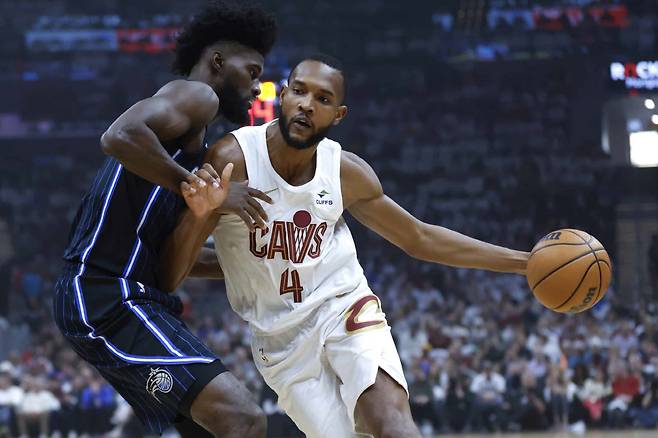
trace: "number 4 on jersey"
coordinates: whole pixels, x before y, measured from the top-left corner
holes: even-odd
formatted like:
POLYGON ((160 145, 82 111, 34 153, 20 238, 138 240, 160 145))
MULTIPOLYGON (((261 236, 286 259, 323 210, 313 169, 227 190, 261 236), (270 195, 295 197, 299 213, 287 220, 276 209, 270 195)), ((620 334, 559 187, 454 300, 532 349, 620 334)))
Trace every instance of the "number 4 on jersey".
POLYGON ((291 283, 290 285, 288 284, 289 280, 289 269, 287 269, 281 274, 280 287, 280 295, 283 295, 287 293, 293 293, 293 301, 296 303, 300 303, 302 300, 302 296, 303 288, 301 285, 300 278, 297 270, 290 271, 291 283))

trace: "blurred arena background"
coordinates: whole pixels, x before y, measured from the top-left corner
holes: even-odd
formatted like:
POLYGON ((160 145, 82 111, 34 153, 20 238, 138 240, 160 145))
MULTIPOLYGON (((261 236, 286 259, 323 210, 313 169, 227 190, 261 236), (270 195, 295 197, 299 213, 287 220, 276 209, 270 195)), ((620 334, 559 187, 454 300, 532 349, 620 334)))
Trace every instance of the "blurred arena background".
MULTIPOLYGON (((529 250, 540 236, 560 227, 580 228, 594 234, 606 247, 613 261, 614 279, 606 298, 588 313, 570 316, 549 312, 534 301, 523 277, 454 269, 419 263, 351 221, 361 260, 372 287, 381 298, 409 379, 413 414, 425 435, 502 432, 594 433, 598 436, 655 436, 658 419, 658 108, 658 6, 655 0, 595 0, 296 1, 262 1, 279 19, 280 37, 266 64, 262 94, 251 112, 256 125, 276 117, 278 91, 296 57, 319 50, 338 57, 347 65, 349 115, 334 136, 344 147, 365 157, 377 171, 388 194, 421 218, 494 243, 529 250)), ((173 76, 169 72, 173 35, 204 2, 197 0, 114 0, 87 2, 71 0, 1 0, 0 5, 0 391, 0 436, 144 436, 126 404, 63 342, 51 319, 51 296, 69 226, 81 197, 103 158, 98 139, 110 122, 134 102, 150 95, 173 76)), ((301 436, 276 406, 276 397, 264 385, 251 361, 246 325, 229 310, 222 282, 188 280, 179 292, 186 302, 185 319, 251 390, 269 415, 270 437, 301 436)), ((213 141, 233 127, 219 124, 210 135, 213 141)))

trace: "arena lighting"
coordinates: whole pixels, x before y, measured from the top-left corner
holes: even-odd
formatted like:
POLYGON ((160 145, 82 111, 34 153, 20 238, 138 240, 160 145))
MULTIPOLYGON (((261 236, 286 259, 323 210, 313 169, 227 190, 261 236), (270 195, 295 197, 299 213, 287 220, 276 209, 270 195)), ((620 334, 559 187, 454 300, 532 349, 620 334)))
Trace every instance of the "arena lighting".
POLYGON ((632 165, 636 167, 654 167, 658 166, 658 131, 645 131, 639 132, 631 133, 629 137, 630 145, 630 160, 632 165))
POLYGON ((652 114, 651 120, 653 124, 658 125, 658 114, 654 114, 653 116, 652 114))
POLYGON ((260 86, 260 93, 258 99, 265 102, 271 102, 275 100, 277 96, 275 83, 270 81, 266 82, 262 82, 260 86))
POLYGON ((644 104, 647 109, 652 110, 655 108, 655 102, 651 99, 645 99, 644 104))

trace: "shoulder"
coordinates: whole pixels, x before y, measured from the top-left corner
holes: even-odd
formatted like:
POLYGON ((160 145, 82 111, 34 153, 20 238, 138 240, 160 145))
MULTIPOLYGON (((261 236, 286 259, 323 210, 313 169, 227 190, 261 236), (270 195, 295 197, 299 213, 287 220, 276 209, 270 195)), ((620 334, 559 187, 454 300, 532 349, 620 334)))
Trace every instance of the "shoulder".
POLYGON ((199 81, 185 80, 179 79, 167 83, 156 92, 155 96, 167 96, 175 98, 179 100, 188 100, 192 99, 200 102, 209 101, 219 103, 219 98, 212 88, 207 84, 199 81))
POLYGON ((229 163, 234 163, 234 168, 232 180, 240 181, 246 179, 246 168, 244 155, 240 146, 235 136, 231 134, 227 134, 214 143, 207 151, 205 161, 208 162, 219 172, 229 163))
POLYGON ((382 186, 375 172, 369 164, 363 159, 354 153, 342 150, 340 167, 343 196, 345 200, 345 205, 348 206, 359 200, 370 199, 380 196, 383 192, 382 186))
POLYGON ((202 82, 186 80, 175 80, 166 84, 155 93, 154 98, 161 98, 167 100, 172 104, 182 109, 186 109, 192 111, 210 112, 213 116, 217 113, 219 106, 219 98, 213 89, 208 85, 202 82))
POLYGON ((244 160, 244 156, 241 148, 236 138, 233 134, 229 133, 218 140, 209 148, 208 154, 215 158, 226 160, 244 160))
POLYGON ((343 150, 341 152, 341 179, 348 181, 372 184, 380 186, 378 177, 373 169, 365 160, 354 153, 343 150))

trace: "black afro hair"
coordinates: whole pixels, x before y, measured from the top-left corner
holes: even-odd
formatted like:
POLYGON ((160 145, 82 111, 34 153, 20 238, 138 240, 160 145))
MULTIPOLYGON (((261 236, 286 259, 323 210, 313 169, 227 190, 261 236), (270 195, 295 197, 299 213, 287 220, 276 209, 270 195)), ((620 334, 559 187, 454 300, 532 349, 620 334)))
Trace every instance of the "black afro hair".
POLYGON ((175 57, 172 68, 173 72, 187 76, 198 61, 204 49, 218 41, 232 41, 253 49, 265 56, 271 49, 276 38, 277 26, 274 16, 260 7, 243 2, 239 4, 231 1, 213 1, 202 12, 195 16, 192 20, 182 31, 177 38, 174 51, 175 57))

